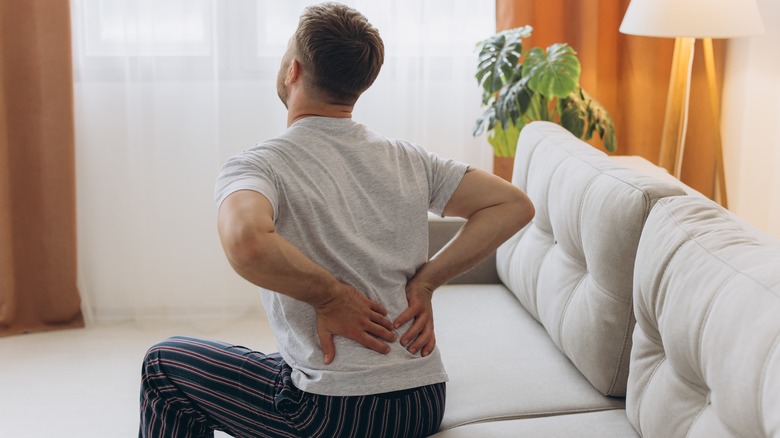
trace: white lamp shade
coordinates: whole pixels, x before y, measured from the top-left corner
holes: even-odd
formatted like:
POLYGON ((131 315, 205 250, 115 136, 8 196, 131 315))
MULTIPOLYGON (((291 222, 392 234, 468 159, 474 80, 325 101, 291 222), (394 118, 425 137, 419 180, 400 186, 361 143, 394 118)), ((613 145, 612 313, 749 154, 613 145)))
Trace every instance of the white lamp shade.
POLYGON ((755 0, 632 0, 628 8, 620 27, 620 32, 635 35, 661 37, 726 38, 759 34, 765 31, 755 0))

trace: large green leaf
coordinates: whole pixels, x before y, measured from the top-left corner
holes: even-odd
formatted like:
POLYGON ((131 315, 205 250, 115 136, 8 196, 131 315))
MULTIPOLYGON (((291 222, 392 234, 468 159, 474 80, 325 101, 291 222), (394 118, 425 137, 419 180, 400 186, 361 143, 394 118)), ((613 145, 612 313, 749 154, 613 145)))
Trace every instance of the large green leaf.
POLYGON ((578 90, 581 67, 575 51, 569 46, 565 44, 553 44, 547 48, 546 52, 539 48, 535 48, 529 51, 523 63, 523 76, 528 78, 528 86, 534 91, 550 99, 554 97, 563 98, 578 90))
POLYGON ((568 105, 563 108, 560 120, 560 124, 578 138, 582 138, 584 133, 586 120, 585 119, 585 113, 580 105, 568 105))
POLYGON ((613 121, 605 108, 597 101, 580 88, 577 92, 572 93, 561 101, 562 112, 561 115, 561 125, 579 138, 586 140, 590 140, 594 133, 598 132, 600 137, 603 141, 604 148, 610 152, 615 152, 617 148, 615 129, 613 121))
POLYGON ((493 106, 496 108, 496 118, 505 128, 509 123, 518 124, 520 119, 526 114, 531 104, 531 92, 527 86, 527 79, 521 78, 516 82, 510 83, 501 90, 493 106))
POLYGON ((476 77, 484 92, 483 103, 487 103, 488 99, 496 92, 500 90, 511 79, 522 53, 522 39, 531 36, 532 27, 525 26, 500 32, 484 40, 477 43, 479 53, 476 77))
POLYGON ((473 136, 479 136, 487 129, 488 131, 492 130, 496 122, 495 110, 494 106, 489 106, 477 120, 474 127, 473 132, 473 136))

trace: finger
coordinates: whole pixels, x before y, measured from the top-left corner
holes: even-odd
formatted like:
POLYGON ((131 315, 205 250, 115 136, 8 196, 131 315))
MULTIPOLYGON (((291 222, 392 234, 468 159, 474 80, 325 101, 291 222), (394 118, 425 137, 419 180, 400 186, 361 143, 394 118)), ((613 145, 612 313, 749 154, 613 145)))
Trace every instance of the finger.
POLYGON ((435 333, 433 333, 429 342, 423 348, 421 354, 424 357, 430 355, 433 351, 435 347, 436 343, 435 337, 435 333))
POLYGON ((386 317, 388 313, 385 307, 382 305, 374 301, 370 300, 369 300, 371 304, 370 305, 371 310, 380 314, 384 317, 386 317))
POLYGON ((377 337, 372 336, 365 332, 360 336, 353 339, 368 348, 382 354, 386 354, 390 352, 390 346, 376 338, 377 337))
POLYGON ((402 335, 401 340, 402 345, 409 345, 412 341, 416 339, 424 329, 426 325, 428 320, 422 312, 416 315, 414 322, 410 328, 402 335))
POLYGON ((386 316, 376 313, 372 313, 370 317, 371 321, 383 327, 389 331, 395 330, 393 324, 386 316))
POLYGON ((322 329, 318 329, 318 333, 320 340, 322 350, 324 357, 324 362, 326 365, 331 363, 335 356, 335 347, 333 339, 333 335, 326 330, 322 329))
POLYGON ((388 342, 394 342, 396 339, 396 334, 385 326, 378 324, 373 323, 367 328, 367 332, 374 336, 384 340, 388 342))
POLYGON ((425 329, 421 331, 419 335, 414 340, 408 348, 408 351, 413 354, 415 354, 419 351, 423 350, 423 348, 428 346, 429 343, 433 337, 433 332, 432 328, 428 325, 426 325, 425 329))
POLYGON ((416 316, 420 309, 409 307, 396 318, 394 322, 394 328, 399 328, 406 324, 410 321, 416 316))

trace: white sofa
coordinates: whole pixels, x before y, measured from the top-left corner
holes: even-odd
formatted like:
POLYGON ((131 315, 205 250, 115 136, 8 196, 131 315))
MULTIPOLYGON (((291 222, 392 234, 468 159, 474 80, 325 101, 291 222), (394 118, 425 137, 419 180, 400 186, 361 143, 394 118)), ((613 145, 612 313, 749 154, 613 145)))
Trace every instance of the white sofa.
MULTIPOLYGON (((557 125, 538 121, 524 128, 519 141, 513 182, 527 192, 536 206, 535 220, 497 250, 495 258, 434 293, 437 340, 450 377, 445 415, 438 437, 714 437, 728 436, 780 437, 780 245, 641 159, 614 159, 577 139, 557 125)), ((461 223, 431 220, 431 252, 451 236, 461 223)))

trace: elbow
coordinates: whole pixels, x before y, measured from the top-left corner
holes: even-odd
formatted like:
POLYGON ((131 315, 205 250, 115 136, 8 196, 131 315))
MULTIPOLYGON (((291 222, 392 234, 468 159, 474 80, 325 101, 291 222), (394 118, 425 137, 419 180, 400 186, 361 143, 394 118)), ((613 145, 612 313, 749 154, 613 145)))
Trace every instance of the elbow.
POLYGON ((244 271, 251 266, 256 266, 263 263, 266 253, 264 246, 254 230, 242 229, 244 230, 234 230, 224 233, 220 233, 221 241, 226 256, 232 267, 239 273, 244 271))
POLYGON ((236 270, 240 272, 249 267, 262 262, 263 254, 261 249, 247 241, 234 241, 225 247, 225 253, 230 263, 236 270))
POLYGON ((518 188, 515 198, 511 204, 513 205, 512 212, 513 224, 515 228, 515 232, 519 231, 532 221, 535 215, 535 209, 532 202, 525 192, 519 189, 518 188))

